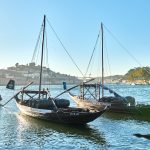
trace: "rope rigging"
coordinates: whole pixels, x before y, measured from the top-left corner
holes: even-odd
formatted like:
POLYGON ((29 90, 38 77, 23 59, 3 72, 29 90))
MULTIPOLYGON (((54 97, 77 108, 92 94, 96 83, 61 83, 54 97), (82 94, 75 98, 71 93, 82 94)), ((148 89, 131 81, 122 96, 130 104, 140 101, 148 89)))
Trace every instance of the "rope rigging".
MULTIPOLYGON (((73 63, 76 67, 83 77, 83 81, 86 76, 89 70, 92 60, 94 56, 95 51, 97 47, 98 42, 100 37, 100 30, 98 33, 94 46, 92 53, 87 66, 85 74, 83 74, 83 73, 73 58, 70 54, 68 50, 66 48, 56 32, 47 18, 46 17, 46 22, 47 20, 48 24, 56 37, 60 44, 67 54, 73 63)), ((107 31, 119 45, 122 49, 127 52, 129 56, 133 59, 142 67, 141 63, 138 61, 136 57, 132 55, 129 51, 116 37, 104 24, 104 27, 107 31)), ((32 59, 32 63, 33 61, 34 60, 36 55, 38 55, 37 49, 38 49, 39 44, 41 40, 41 36, 42 28, 44 27, 41 27, 37 41, 34 52, 32 59)), ((48 54, 47 41, 47 33, 46 36, 46 42, 44 43, 46 43, 45 47, 46 45, 46 50, 47 50, 45 54, 45 58, 46 56, 47 58, 46 60, 47 60, 46 64, 48 64, 48 54)), ((108 53, 106 49, 107 60, 108 62, 109 72, 111 75, 110 66, 109 60, 108 56, 108 53)), ((150 74, 150 71, 145 68, 144 69, 150 74)))
POLYGON ((36 44, 32 58, 31 62, 33 62, 35 59, 36 54, 39 44, 41 40, 41 34, 43 29, 43 25, 42 25, 40 30, 36 44))
MULTIPOLYGON (((33 55, 31 61, 31 63, 35 62, 33 63, 38 64, 39 58, 39 54, 41 50, 42 42, 42 33, 44 29, 43 30, 44 26, 43 23, 42 23, 39 34, 38 35, 37 41, 34 49, 33 55)), ((47 33, 45 29, 45 33, 44 37, 45 35, 45 40, 43 44, 43 59, 44 57, 43 61, 43 65, 45 65, 48 69, 49 68, 48 59, 48 53, 47 38, 47 33)), ((27 83, 30 78, 30 72, 29 70, 26 80, 27 83)), ((47 81, 46 79, 45 81, 48 83, 50 83, 49 77, 48 80, 47 78, 46 76, 47 81)), ((49 71, 47 68, 46 72, 47 70, 47 74, 49 73, 48 70, 49 71)))
POLYGON ((104 35, 104 40, 105 46, 106 56, 108 65, 108 69, 110 77, 111 81, 112 80, 111 75, 111 69, 110 65, 108 52, 107 47, 106 39, 104 35))
POLYGON ((83 76, 84 76, 82 72, 72 57, 69 53, 68 51, 60 39, 58 35, 54 29, 51 24, 48 20, 46 17, 46 19, 47 21, 54 34, 61 45, 62 47, 65 51, 73 63, 81 74, 83 76))
MULTIPOLYGON (((105 25, 104 26, 107 31, 113 38, 120 46, 132 59, 134 59, 137 64, 141 67, 142 67, 142 65, 134 55, 132 54, 131 53, 118 39, 105 25)), ((145 68, 144 69, 149 75, 150 73, 150 71, 145 68)))
MULTIPOLYGON (((94 48, 93 50, 88 64, 84 78, 85 77, 86 77, 87 74, 89 70, 92 60, 93 58, 94 60, 94 54, 97 47, 98 42, 98 40, 100 45, 101 43, 101 41, 99 41, 101 31, 99 29, 99 32, 95 43, 94 48)), ((105 52, 106 50, 106 56, 108 57, 106 57, 108 65, 110 76, 111 76, 110 66, 109 59, 108 55, 107 48, 106 48, 105 52)), ((100 61, 98 61, 98 69, 97 72, 100 72, 100 69, 99 71, 100 67, 100 61)), ((99 52, 99 56, 98 60, 99 60, 100 56, 100 50, 99 52)), ((97 78, 100 74, 97 73, 97 78)), ((105 40, 106 43, 106 39, 103 40, 105 40)), ((104 34, 103 37, 104 38, 104 34)), ((106 45, 104 46, 106 47, 106 45)))
MULTIPOLYGON (((37 63, 40 49, 42 48, 40 47, 42 42, 42 38, 43 24, 42 24, 38 37, 35 47, 31 62, 33 62, 37 63)), ((43 60, 46 61, 44 63, 47 67, 48 63, 48 53, 47 38, 47 33, 45 29, 45 35, 44 50, 44 58, 47 58, 43 60)))
MULTIPOLYGON (((33 55, 31 61, 32 64, 34 61, 35 65, 38 59, 39 52, 40 50, 39 51, 40 47, 40 44, 42 40, 42 37, 41 37, 43 29, 43 23, 42 23, 39 34, 38 35, 37 41, 34 49, 33 55)), ((25 82, 25 83, 29 82, 30 78, 30 69, 27 74, 27 76, 25 82)))
POLYGON ((96 49, 99 38, 100 34, 100 30, 97 37, 94 47, 94 48, 92 52, 92 54, 89 61, 85 74, 83 77, 84 79, 86 76, 88 71, 93 57, 95 50, 96 49))

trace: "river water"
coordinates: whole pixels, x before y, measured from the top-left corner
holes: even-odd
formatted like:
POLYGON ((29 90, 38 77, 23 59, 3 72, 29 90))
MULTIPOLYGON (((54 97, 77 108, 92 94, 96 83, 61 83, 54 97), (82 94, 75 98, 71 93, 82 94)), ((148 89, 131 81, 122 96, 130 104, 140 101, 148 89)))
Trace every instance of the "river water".
MULTIPOLYGON (((90 123, 84 126, 74 126, 52 123, 41 120, 36 119, 22 115, 18 109, 14 100, 13 100, 4 107, 0 107, 0 149, 12 149, 16 150, 19 149, 24 150, 30 149, 30 150, 34 149, 41 150, 45 149, 60 150, 101 150, 120 150, 150 150, 150 141, 146 139, 142 138, 136 138, 133 134, 137 133, 146 134, 150 134, 150 123, 145 121, 135 120, 131 118, 130 119, 126 119, 119 117, 114 117, 102 115, 102 116, 90 123)), ((114 85, 110 85, 111 88, 123 96, 134 96, 137 101, 142 102, 146 102, 150 101, 150 86, 144 86, 114 85)), ((4 86, 0 86, 0 93, 3 99, 0 103, 4 103, 12 97, 20 87, 16 87, 16 91, 7 90, 4 86)), ((52 95, 56 95, 62 91, 62 86, 50 86, 52 95)), ((71 105, 76 105, 71 100, 71 105)), ((69 99, 67 94, 63 96, 69 99)), ((35 88, 34 86, 31 88, 35 88)))

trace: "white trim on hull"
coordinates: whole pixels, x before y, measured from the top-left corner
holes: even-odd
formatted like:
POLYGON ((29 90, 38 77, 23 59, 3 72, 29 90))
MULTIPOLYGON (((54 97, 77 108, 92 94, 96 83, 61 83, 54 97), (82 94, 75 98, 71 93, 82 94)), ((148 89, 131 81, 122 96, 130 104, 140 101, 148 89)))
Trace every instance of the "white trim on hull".
POLYGON ((18 104, 19 103, 15 103, 17 104, 17 106, 22 113, 28 115, 28 116, 37 117, 39 118, 41 115, 41 117, 46 114, 49 113, 53 112, 51 110, 43 109, 39 109, 26 106, 18 104))

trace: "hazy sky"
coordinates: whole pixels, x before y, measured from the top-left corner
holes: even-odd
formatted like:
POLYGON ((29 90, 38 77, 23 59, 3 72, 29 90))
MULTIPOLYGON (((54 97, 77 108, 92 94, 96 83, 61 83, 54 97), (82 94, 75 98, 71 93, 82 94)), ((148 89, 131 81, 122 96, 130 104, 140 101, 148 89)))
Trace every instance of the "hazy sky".
MULTIPOLYGON (((84 74, 85 72, 99 31, 101 22, 106 26, 132 55, 140 62, 142 66, 150 66, 150 13, 150 0, 0 0, 0 68, 5 68, 16 65, 14 63, 25 64, 30 63, 40 29, 44 14, 45 14, 68 51, 84 74)), ((139 64, 116 42, 104 27, 104 41, 105 75, 110 75, 109 71, 109 67, 111 74, 125 74, 130 68, 139 67, 139 64), (106 58, 109 58, 109 64, 106 58)), ((77 69, 63 49, 57 40, 49 26, 47 25, 48 44, 49 56, 49 68, 55 71, 72 75, 81 76, 80 72, 77 69)), ((101 63, 100 54, 100 42, 97 46, 93 62, 88 73, 95 77, 98 73, 98 66, 100 69, 101 63)))

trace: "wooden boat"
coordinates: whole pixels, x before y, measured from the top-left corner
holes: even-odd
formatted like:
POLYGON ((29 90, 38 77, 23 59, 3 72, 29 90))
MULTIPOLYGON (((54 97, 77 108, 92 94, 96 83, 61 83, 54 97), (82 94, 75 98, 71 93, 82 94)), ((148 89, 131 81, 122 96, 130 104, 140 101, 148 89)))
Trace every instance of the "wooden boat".
POLYGON ((81 88, 80 86, 82 92, 81 92, 79 96, 76 95, 69 92, 69 96, 76 102, 79 107, 93 110, 97 110, 101 109, 101 107, 106 105, 109 108, 104 115, 105 117, 113 119, 133 119, 146 121, 150 121, 150 105, 144 104, 136 104, 134 98, 130 96, 125 97, 121 97, 121 96, 112 90, 104 86, 104 89, 110 90, 112 94, 113 93, 113 91, 115 96, 111 96, 99 98, 100 97, 96 94, 97 92, 95 88, 96 88, 97 87, 99 89, 97 84, 82 84, 81 88), (90 92, 91 98, 88 98, 89 94, 88 92, 90 92), (93 86, 94 90, 90 90, 91 86, 92 88, 93 86), (93 95, 92 91, 96 91, 93 95), (84 91, 83 89, 84 86, 84 91))
POLYGON ((107 112, 111 113, 128 114, 132 115, 137 118, 141 118, 141 119, 150 121, 150 115, 149 117, 150 109, 150 105, 143 105, 139 104, 137 105, 134 98, 130 96, 123 97, 111 89, 105 86, 104 83, 104 74, 103 55, 103 24, 101 24, 102 38, 102 42, 101 40, 102 46, 102 79, 101 83, 96 81, 96 83, 84 83, 80 85, 80 93, 79 95, 71 94, 73 93, 69 92, 70 97, 76 102, 79 107, 83 108, 92 109, 90 110, 96 109, 98 110, 105 105, 109 107, 109 109, 107 109, 107 112), (104 90, 110 91, 108 92, 115 95, 113 96, 104 96, 104 90), (100 96, 101 93, 101 98, 100 96))
MULTIPOLYGON (((125 101, 127 100, 121 96, 114 91, 105 86, 104 85, 104 71, 103 54, 103 25, 101 22, 101 30, 102 36, 101 34, 102 39, 101 44, 102 42, 102 80, 100 84, 100 82, 92 83, 88 83, 88 84, 83 82, 80 86, 80 92, 79 96, 77 96, 71 93, 69 93, 70 97, 77 103, 79 107, 85 107, 92 110, 92 109, 96 109, 98 110, 105 105, 105 106, 109 106, 109 110, 107 111, 117 111, 119 112, 123 110, 128 104, 129 103, 125 101), (104 97, 104 90, 109 90, 109 92, 114 94, 114 97, 110 96, 108 97, 104 97), (100 95, 100 91, 101 93, 101 98, 100 95)), ((93 56, 93 53, 92 54, 93 56)))
POLYGON ((39 90, 25 90, 28 86, 25 87, 14 96, 15 100, 16 98, 17 106, 23 114, 33 117, 42 119, 54 122, 64 123, 71 124, 85 124, 92 121, 100 116, 106 111, 107 107, 105 106, 100 110, 91 110, 83 108, 77 108, 69 107, 70 103, 69 100, 65 99, 58 99, 58 97, 64 93, 66 92, 63 92, 59 94, 59 95, 53 98, 50 95, 48 90, 41 90, 42 76, 43 56, 44 43, 45 31, 45 25, 46 17, 44 14, 43 26, 42 24, 43 30, 42 48, 41 59, 41 66, 40 75, 39 90))
POLYGON ((111 91, 112 94, 113 92, 115 96, 109 96, 100 98, 100 87, 103 85, 99 84, 88 84, 82 83, 84 84, 80 85, 80 94, 79 96, 75 95, 70 92, 69 91, 69 96, 76 102, 79 107, 84 108, 82 107, 93 110, 95 109, 99 110, 104 106, 106 106, 110 108, 106 111, 112 112, 110 111, 121 113, 121 112, 128 113, 128 109, 126 108, 130 105, 131 106, 135 105, 134 101, 135 100, 131 98, 133 97, 122 97, 118 94, 112 90, 108 88, 105 86, 104 88, 111 91))
POLYGON ((70 96, 72 100, 74 100, 75 103, 81 108, 85 108, 91 110, 100 110, 105 106, 109 107, 110 105, 105 103, 99 102, 95 99, 90 99, 84 98, 84 99, 80 96, 75 95, 70 92, 69 91, 69 96, 70 96))
MULTIPOLYGON (((69 107, 69 103, 68 100, 64 99, 57 99, 53 100, 52 98, 46 98, 48 94, 47 93, 46 91, 42 91, 41 94, 41 96, 46 97, 42 99, 33 98, 33 97, 27 100, 19 99, 17 95, 15 98, 17 103, 17 107, 19 108, 21 112, 29 116, 31 116, 37 118, 44 119, 49 121, 62 123, 73 124, 85 124, 94 120, 105 112, 106 108, 105 106, 101 111, 89 111, 88 109, 78 108, 69 107), (54 105, 52 101, 54 101, 55 104, 54 105)), ((29 91, 25 90, 27 91, 22 91, 21 90, 22 94, 26 94, 31 96, 31 92, 35 97, 36 94, 40 94, 39 93, 38 91, 29 91)))

